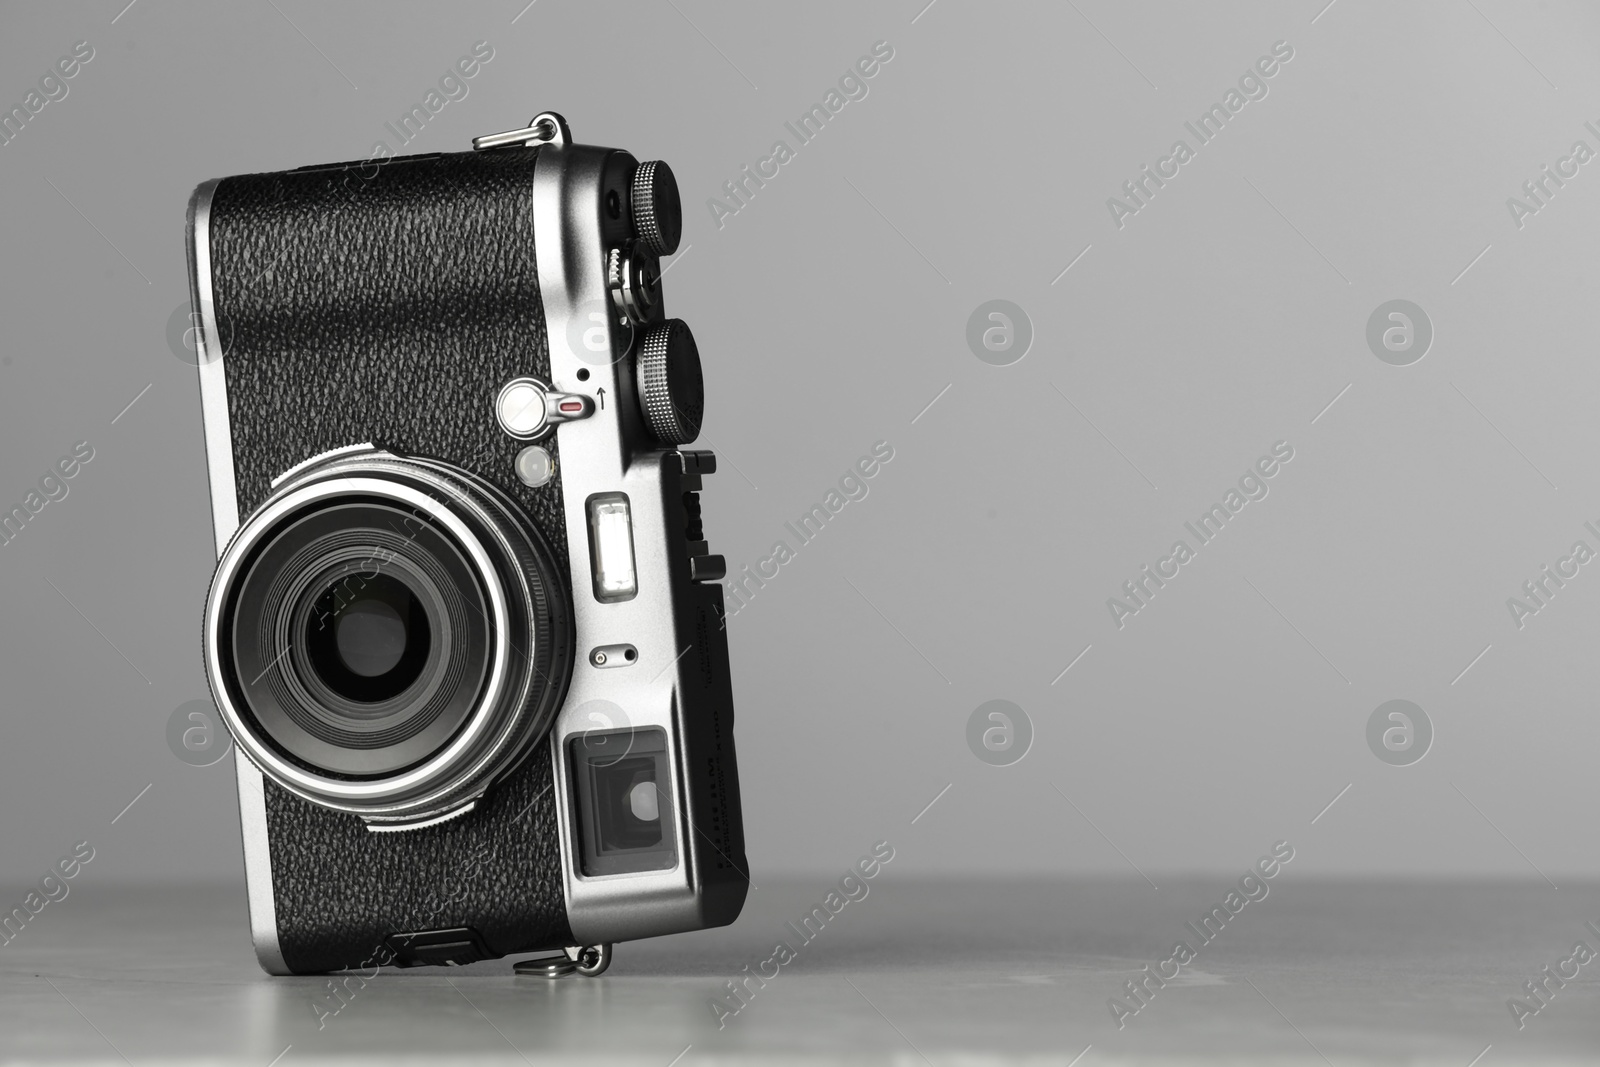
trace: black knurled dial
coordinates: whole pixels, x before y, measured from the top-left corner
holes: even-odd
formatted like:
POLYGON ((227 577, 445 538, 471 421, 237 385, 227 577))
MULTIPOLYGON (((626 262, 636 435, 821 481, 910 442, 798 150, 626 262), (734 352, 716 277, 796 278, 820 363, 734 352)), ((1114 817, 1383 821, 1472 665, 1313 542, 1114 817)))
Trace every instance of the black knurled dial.
POLYGON ((681 319, 671 319, 651 328, 643 338, 636 364, 636 381, 641 413, 651 434, 664 445, 681 445, 695 441, 700 431, 704 402, 703 379, 698 350, 691 331, 681 319))
POLYGON ((669 165, 660 161, 646 161, 639 165, 630 185, 630 204, 635 232, 638 239, 658 256, 672 255, 678 247, 682 229, 682 209, 677 184, 669 165))

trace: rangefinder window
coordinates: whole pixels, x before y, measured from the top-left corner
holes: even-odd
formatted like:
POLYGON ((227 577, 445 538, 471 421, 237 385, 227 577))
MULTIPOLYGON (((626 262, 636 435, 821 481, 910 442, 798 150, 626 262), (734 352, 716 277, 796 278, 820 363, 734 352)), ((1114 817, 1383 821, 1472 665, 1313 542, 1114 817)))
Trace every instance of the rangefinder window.
POLYGON ((674 868, 676 861, 671 783, 665 734, 657 728, 589 733, 570 742, 576 787, 581 843, 581 870, 587 876, 621 874, 674 868))

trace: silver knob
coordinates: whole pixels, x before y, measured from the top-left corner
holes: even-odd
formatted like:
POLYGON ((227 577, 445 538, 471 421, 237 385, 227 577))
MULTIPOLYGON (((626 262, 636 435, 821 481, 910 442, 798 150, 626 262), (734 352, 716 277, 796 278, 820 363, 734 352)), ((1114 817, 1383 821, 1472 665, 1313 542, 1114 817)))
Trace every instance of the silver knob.
POLYGON ((535 378, 519 377, 508 382, 497 395, 494 406, 495 415, 502 429, 517 440, 536 440, 544 436, 558 424, 588 417, 595 411, 594 400, 586 395, 559 392, 535 378))

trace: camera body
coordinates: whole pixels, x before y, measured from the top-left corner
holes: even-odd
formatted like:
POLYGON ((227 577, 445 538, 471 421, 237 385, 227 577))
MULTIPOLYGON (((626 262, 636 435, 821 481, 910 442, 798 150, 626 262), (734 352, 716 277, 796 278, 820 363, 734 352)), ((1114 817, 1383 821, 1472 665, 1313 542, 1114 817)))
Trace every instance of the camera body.
POLYGON ((372 966, 460 963, 548 949, 566 950, 725 924, 738 916, 747 887, 722 590, 723 560, 706 549, 697 496, 715 458, 683 447, 697 436, 703 399, 698 354, 686 326, 663 316, 657 262, 677 245, 682 218, 670 169, 618 150, 573 144, 561 116, 545 112, 523 129, 475 140, 472 152, 373 160, 205 182, 188 211, 192 294, 218 564, 206 607, 204 654, 214 697, 234 740, 253 939, 263 969, 281 975, 372 966))

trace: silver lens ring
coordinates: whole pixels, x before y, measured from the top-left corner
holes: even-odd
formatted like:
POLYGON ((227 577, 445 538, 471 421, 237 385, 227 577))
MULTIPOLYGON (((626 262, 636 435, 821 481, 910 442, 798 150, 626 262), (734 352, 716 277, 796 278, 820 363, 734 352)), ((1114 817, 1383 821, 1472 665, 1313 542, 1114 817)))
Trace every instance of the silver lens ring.
MULTIPOLYGON (((204 626, 205 667, 220 712, 246 758, 281 787, 321 806, 369 818, 374 824, 424 822, 458 811, 509 770, 548 731, 561 704, 571 670, 571 610, 549 548, 519 509, 499 490, 471 474, 438 462, 368 450, 308 465, 292 473, 239 529, 221 556, 208 598, 204 626), (329 543, 360 548, 363 532, 336 530, 344 514, 363 510, 397 516, 404 525, 424 531, 465 577, 451 592, 455 609, 465 602, 474 613, 474 628, 455 626, 450 632, 477 633, 485 648, 472 649, 476 670, 454 669, 448 676, 461 688, 457 720, 424 718, 428 732, 410 740, 427 748, 399 767, 383 763, 383 753, 350 752, 354 764, 315 759, 315 742, 298 737, 272 704, 284 694, 327 692, 290 676, 309 662, 302 650, 286 647, 258 672, 246 632, 283 632, 277 617, 291 608, 274 602, 296 577, 274 572, 285 558, 327 558, 318 545, 294 545, 305 529, 336 528, 329 543), (358 773, 365 759, 375 772, 358 773)), ((373 557, 393 560, 395 538, 373 537, 373 557)), ((414 686, 423 700, 439 690, 438 678, 420 678, 414 686)), ((378 731, 377 737, 418 735, 415 728, 378 731)), ((413 551, 421 554, 425 538, 413 535, 413 551)))

